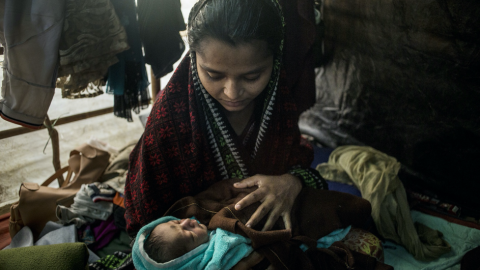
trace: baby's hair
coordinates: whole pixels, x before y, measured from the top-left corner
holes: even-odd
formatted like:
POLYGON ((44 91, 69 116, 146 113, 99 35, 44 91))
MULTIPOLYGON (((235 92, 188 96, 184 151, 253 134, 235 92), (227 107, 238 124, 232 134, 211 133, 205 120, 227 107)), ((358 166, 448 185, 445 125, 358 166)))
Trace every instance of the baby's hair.
POLYGON ((164 263, 179 257, 183 255, 188 251, 185 245, 178 245, 180 244, 175 245, 175 243, 170 243, 164 239, 163 235, 158 233, 154 234, 152 230, 152 232, 144 244, 144 249, 148 256, 152 259, 158 263, 164 263))

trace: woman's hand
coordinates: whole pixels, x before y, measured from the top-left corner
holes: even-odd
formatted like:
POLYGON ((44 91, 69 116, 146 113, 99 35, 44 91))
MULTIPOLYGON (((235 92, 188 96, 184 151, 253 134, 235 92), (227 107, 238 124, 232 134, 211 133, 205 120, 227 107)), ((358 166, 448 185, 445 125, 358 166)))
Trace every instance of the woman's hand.
POLYGON ((247 227, 252 227, 258 223, 265 215, 269 214, 267 221, 263 227, 262 231, 270 230, 281 215, 283 219, 286 229, 291 229, 291 217, 290 215, 294 202, 302 187, 300 180, 296 177, 290 174, 286 174, 279 176, 256 175, 234 184, 234 187, 239 188, 244 188, 258 186, 258 189, 247 195, 235 205, 235 210, 240 210, 260 200, 261 204, 246 224, 247 227))

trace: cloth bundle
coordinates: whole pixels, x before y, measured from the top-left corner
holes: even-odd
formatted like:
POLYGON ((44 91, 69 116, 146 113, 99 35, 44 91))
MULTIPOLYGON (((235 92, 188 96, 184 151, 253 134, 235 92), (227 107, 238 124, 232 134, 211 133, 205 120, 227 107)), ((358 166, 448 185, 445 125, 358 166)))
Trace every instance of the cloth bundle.
POLYGON ((106 201, 100 201, 96 202, 92 201, 91 196, 95 196, 96 185, 102 185, 99 183, 94 183, 95 187, 94 189, 89 185, 82 185, 80 189, 76 194, 74 198, 74 203, 69 207, 67 207, 60 205, 57 206, 57 216, 61 224, 75 223, 78 228, 88 223, 92 223, 96 219, 103 220, 107 220, 113 211, 113 203, 106 201))
POLYGON ((419 225, 415 226, 411 217, 405 189, 397 175, 401 165, 396 159, 370 147, 358 146, 343 146, 337 148, 331 153, 328 163, 318 164, 317 169, 325 179, 338 182, 354 184, 362 192, 362 197, 368 200, 372 205, 372 216, 378 231, 385 238, 394 241, 405 246, 408 251, 418 260, 432 260, 450 251, 451 247, 445 240, 441 239, 442 234, 425 226, 419 225), (419 237, 420 230, 423 237, 419 237), (429 235, 428 239, 423 236, 429 235))
POLYGON ((102 183, 94 183, 88 185, 88 189, 87 192, 90 197, 94 203, 100 202, 102 201, 109 202, 113 202, 114 197, 115 197, 117 192, 106 184, 102 183))

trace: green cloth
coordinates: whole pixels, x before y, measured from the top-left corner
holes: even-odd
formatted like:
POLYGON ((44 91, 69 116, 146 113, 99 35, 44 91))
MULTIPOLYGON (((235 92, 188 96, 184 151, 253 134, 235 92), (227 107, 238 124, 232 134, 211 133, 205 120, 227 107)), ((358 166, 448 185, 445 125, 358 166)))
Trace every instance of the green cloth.
POLYGON ((419 236, 412 220, 405 190, 403 185, 397 175, 401 165, 396 159, 370 147, 362 146, 341 146, 332 152, 327 163, 318 164, 317 169, 325 179, 345 183, 353 183, 360 191, 363 198, 369 200, 372 206, 372 216, 378 231, 385 238, 391 240, 404 246, 418 260, 432 260, 450 251, 450 245, 441 238, 442 234, 422 225, 422 237, 419 236))
POLYGON ((121 252, 118 251, 111 255, 108 255, 105 257, 95 262, 90 264, 91 269, 102 270, 117 269, 122 268, 124 269, 130 266, 133 268, 133 266, 132 253, 128 254, 121 252))
POLYGON ((85 243, 64 243, 59 244, 38 246, 32 246, 8 249, 0 251, 0 269, 37 270, 41 269, 70 270, 89 270, 88 263, 89 253, 85 243))

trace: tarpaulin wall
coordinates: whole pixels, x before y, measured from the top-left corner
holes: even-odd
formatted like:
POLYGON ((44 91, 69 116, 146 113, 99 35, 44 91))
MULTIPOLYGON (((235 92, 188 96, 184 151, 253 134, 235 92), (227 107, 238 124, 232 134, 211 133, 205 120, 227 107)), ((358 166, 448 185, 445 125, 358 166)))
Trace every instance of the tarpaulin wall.
POLYGON ((477 168, 480 163, 480 2, 476 0, 371 0, 367 1, 353 0, 324 0, 322 14, 325 27, 322 66, 317 69, 316 84, 317 98, 316 105, 301 116, 300 126, 304 133, 312 135, 324 146, 333 147, 349 144, 361 144, 368 145, 395 157, 416 176, 409 182, 434 191, 439 195, 473 210, 480 209, 480 172, 477 168))

